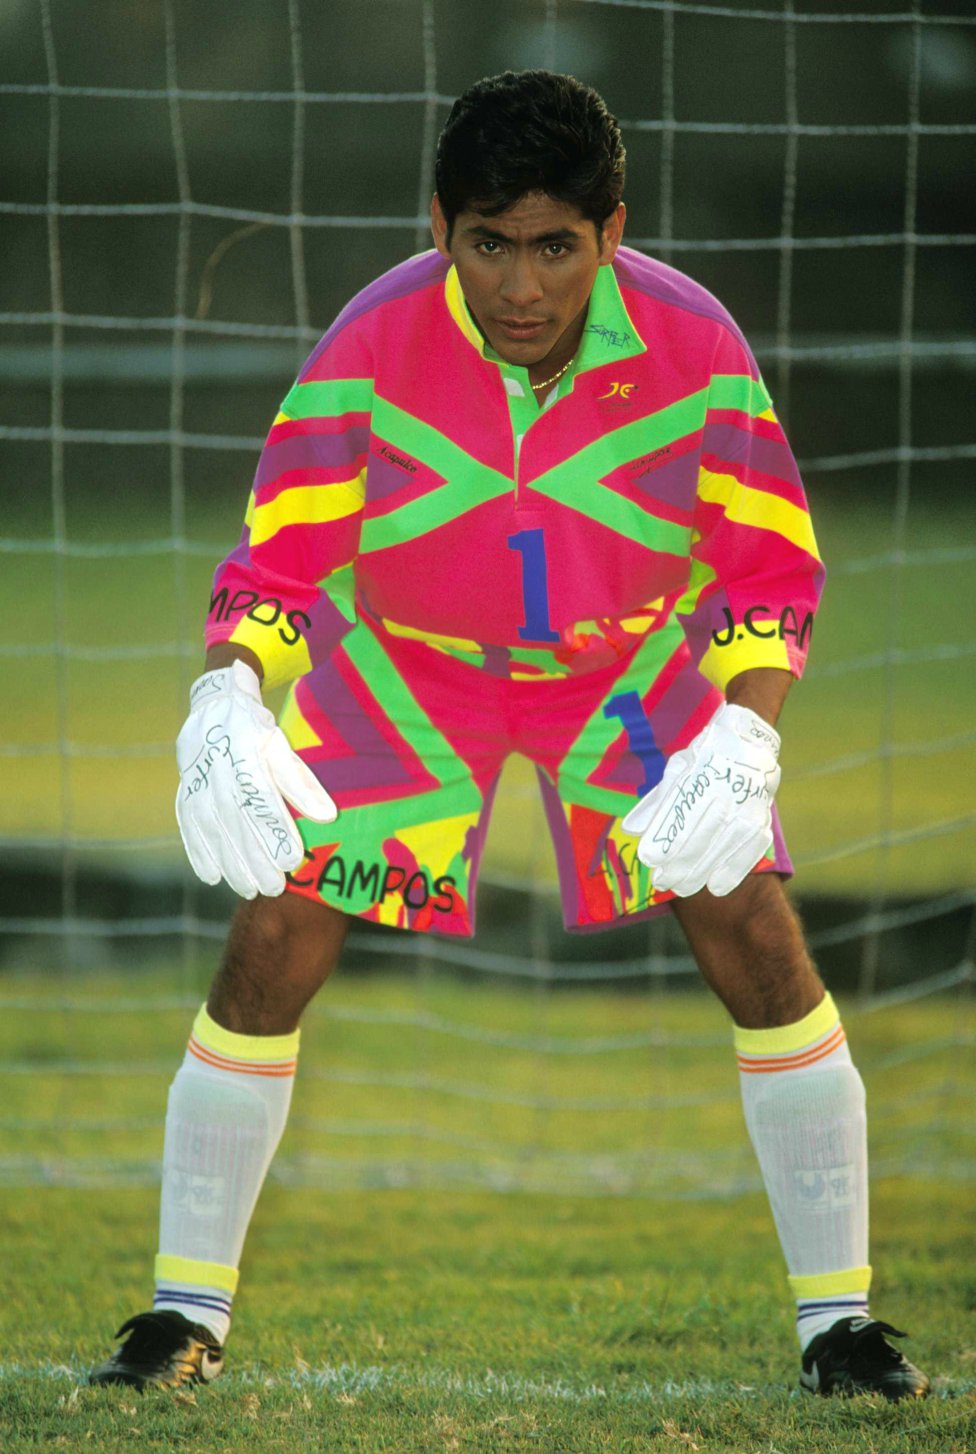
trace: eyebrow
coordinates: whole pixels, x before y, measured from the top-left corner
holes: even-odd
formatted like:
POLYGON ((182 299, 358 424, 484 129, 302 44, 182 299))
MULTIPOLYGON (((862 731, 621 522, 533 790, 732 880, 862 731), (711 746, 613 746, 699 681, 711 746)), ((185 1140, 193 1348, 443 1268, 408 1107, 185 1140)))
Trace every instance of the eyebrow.
MULTIPOLYGON (((537 244, 574 241, 579 239, 580 232, 572 228, 560 228, 536 235, 527 240, 532 244, 537 244)), ((464 235, 478 238, 482 240, 490 240, 507 243, 512 243, 517 241, 509 235, 486 226, 479 224, 467 226, 463 229, 464 235)))

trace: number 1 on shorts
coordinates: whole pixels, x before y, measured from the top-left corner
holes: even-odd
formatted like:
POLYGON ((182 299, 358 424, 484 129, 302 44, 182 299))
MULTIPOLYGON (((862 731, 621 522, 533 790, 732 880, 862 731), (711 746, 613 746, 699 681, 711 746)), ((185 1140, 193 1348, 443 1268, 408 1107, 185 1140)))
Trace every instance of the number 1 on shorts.
POLYGON ((614 695, 604 707, 604 717, 608 719, 616 718, 620 721, 626 734, 629 750, 639 759, 644 771, 644 779, 638 790, 638 796, 642 797, 653 789, 662 778, 666 764, 664 756, 655 740, 652 728, 638 691, 627 691, 614 695))
POLYGON ((519 531, 507 539, 508 547, 519 552, 522 559, 522 585, 524 624, 517 629, 521 640, 557 642, 561 639, 559 633, 552 629, 549 614, 547 568, 544 533, 541 527, 519 531))

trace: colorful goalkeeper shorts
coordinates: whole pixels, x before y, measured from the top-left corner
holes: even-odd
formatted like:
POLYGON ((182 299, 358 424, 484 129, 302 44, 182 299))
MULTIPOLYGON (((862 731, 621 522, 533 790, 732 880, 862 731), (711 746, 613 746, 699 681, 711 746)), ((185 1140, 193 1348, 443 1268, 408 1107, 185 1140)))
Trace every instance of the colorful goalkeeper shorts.
MULTIPOLYGON (((492 675, 489 663, 470 664, 427 641, 395 636, 362 619, 330 658, 293 685, 279 720, 289 740, 331 793, 341 811, 333 824, 297 820, 306 849, 305 862, 289 877, 288 889, 369 921, 449 935, 473 934, 478 869, 499 774, 508 755, 519 752, 534 762, 556 857, 565 925, 572 931, 591 931, 661 913, 674 895, 652 889, 649 871, 636 857, 637 839, 621 830, 620 819, 660 779, 668 756, 694 738, 723 700, 692 664, 679 627, 651 633, 628 658, 583 675, 522 679, 492 675)), ((773 844, 756 871, 793 872, 775 815, 773 844)))

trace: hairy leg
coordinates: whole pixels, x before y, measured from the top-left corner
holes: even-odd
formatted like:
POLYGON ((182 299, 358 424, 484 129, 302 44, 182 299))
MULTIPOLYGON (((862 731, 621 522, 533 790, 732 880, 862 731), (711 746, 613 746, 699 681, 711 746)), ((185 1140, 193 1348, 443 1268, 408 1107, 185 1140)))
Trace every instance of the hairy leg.
POLYGON ((344 913, 287 891, 279 897, 263 897, 241 903, 234 917, 223 956, 208 997, 207 1011, 218 1024, 238 1034, 276 1036, 294 1031, 305 1008, 337 964, 349 923, 344 913))
POLYGON ((741 885, 726 897, 716 899, 706 889, 686 899, 675 899, 672 906, 706 982, 724 1003, 737 1026, 759 1030, 798 1022, 821 1002, 826 991, 806 948, 798 916, 787 899, 781 879, 774 873, 751 874, 741 885))

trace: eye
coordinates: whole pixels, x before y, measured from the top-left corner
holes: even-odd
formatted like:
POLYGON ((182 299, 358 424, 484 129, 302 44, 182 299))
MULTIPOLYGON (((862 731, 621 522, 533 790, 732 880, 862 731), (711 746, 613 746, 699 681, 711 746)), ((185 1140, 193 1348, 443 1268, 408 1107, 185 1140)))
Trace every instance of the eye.
POLYGON ((476 246, 476 250, 484 256, 497 256, 501 249, 501 245, 498 241, 491 239, 486 239, 479 242, 476 246))

